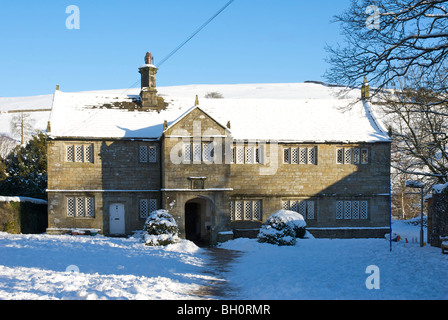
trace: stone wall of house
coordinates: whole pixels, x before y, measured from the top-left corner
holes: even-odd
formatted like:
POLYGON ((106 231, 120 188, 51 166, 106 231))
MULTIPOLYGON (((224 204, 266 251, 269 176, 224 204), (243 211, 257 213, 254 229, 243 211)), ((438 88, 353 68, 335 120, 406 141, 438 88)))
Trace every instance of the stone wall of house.
POLYGON ((131 234, 135 231, 142 230, 147 217, 140 214, 140 199, 153 199, 157 200, 157 209, 162 208, 162 202, 160 196, 160 192, 116 192, 110 193, 103 193, 103 211, 105 212, 104 219, 104 230, 110 230, 109 225, 109 215, 108 215, 110 206, 116 203, 123 204, 125 212, 125 234, 131 234))
POLYGON ((50 140, 48 143, 48 189, 53 190, 72 190, 74 185, 79 190, 147 190, 152 189, 156 190, 160 189, 160 159, 155 163, 143 163, 139 161, 139 146, 157 145, 159 150, 160 148, 157 143, 133 141, 70 141, 50 140), (67 146, 92 146, 93 157, 91 162, 87 161, 67 161, 67 146))
POLYGON ((99 192, 72 192, 70 191, 60 192, 48 191, 48 225, 47 234, 63 234, 70 233, 72 229, 98 229, 100 233, 108 233, 104 228, 103 221, 106 221, 103 212, 103 193, 99 192), (91 198, 90 197, 94 199, 94 212, 93 217, 87 216, 68 216, 68 198, 81 199, 91 198))
POLYGON ((102 189, 102 174, 101 159, 99 155, 99 151, 101 147, 101 141, 65 141, 49 140, 47 143, 48 171, 48 189, 53 190, 78 189, 102 189), (93 163, 89 162, 84 162, 67 161, 67 146, 76 146, 74 145, 84 146, 93 145, 93 163))
POLYGON ((166 191, 162 192, 162 199, 164 207, 173 215, 179 227, 179 232, 181 237, 186 238, 186 218, 185 214, 186 204, 190 202, 198 203, 200 206, 200 216, 197 221, 200 225, 200 237, 203 242, 216 243, 220 232, 231 230, 229 210, 229 191, 217 191, 195 190, 193 191, 166 191))
MULTIPOLYGON (((225 136, 227 131, 200 110, 196 109, 189 114, 179 123, 168 130, 163 141, 163 156, 162 160, 163 164, 162 172, 163 182, 162 189, 192 189, 192 180, 188 178, 206 177, 204 184, 204 189, 221 188, 231 188, 231 183, 230 166, 223 161, 224 149, 223 147, 220 154, 221 164, 216 161, 213 164, 202 161, 191 161, 187 164, 182 157, 184 143, 199 143, 202 148, 205 143, 224 138, 216 138, 216 136, 225 136)), ((218 157, 218 151, 215 156, 218 157)))
POLYGON ((159 189, 161 185, 160 166, 160 145, 155 142, 133 141, 71 141, 49 140, 48 145, 48 206, 49 230, 54 233, 69 228, 84 228, 101 229, 101 233, 109 234, 109 205, 122 202, 125 206, 126 218, 126 234, 143 227, 145 219, 140 217, 139 206, 139 199, 157 199, 159 208, 161 204, 159 189), (68 198, 93 198, 94 211, 93 216, 68 216, 68 198), (140 146, 157 146, 157 159, 155 163, 141 161, 139 151, 140 146), (83 146, 86 154, 86 146, 90 146, 89 157, 85 154, 83 161, 72 160, 67 154, 67 146, 83 146))
POLYGON ((175 218, 179 225, 181 237, 186 237, 186 222, 185 211, 187 202, 197 202, 201 207, 200 218, 197 218, 201 225, 200 236, 202 241, 216 243, 219 232, 230 230, 229 197, 232 186, 230 165, 224 162, 224 141, 227 133, 225 129, 206 114, 199 109, 195 109, 178 123, 165 132, 163 142, 162 167, 162 198, 164 202, 164 206, 175 218), (221 153, 215 150, 211 162, 205 161, 185 161, 183 157, 184 144, 200 144, 202 149, 205 144, 220 140, 222 146, 221 153))
MULTIPOLYGON (((383 143, 361 145, 356 144, 331 144, 297 145, 282 144, 278 146, 277 159, 278 168, 268 175, 261 174, 268 164, 231 164, 231 183, 233 191, 231 196, 233 200, 261 199, 263 204, 263 221, 272 213, 282 208, 282 200, 313 200, 315 204, 315 219, 307 221, 309 226, 330 227, 383 227, 389 225, 389 210, 390 144, 383 143), (369 216, 367 220, 337 220, 335 216, 336 212, 336 204, 337 200, 367 200, 369 216), (317 164, 283 164, 283 148, 317 147, 317 164), (341 147, 348 148, 369 149, 369 160, 367 164, 336 164, 336 149, 341 147)), ((268 147, 267 158, 272 157, 268 147)), ((243 226, 242 222, 236 222, 235 225, 243 226)))
MULTIPOLYGON (((270 164, 232 164, 231 169, 231 177, 232 185, 235 194, 243 193, 256 195, 269 193, 271 195, 311 196, 341 194, 345 195, 374 194, 389 194, 390 160, 390 145, 386 143, 364 144, 317 144, 311 145, 279 144, 277 150, 277 160, 278 168, 270 164), (283 148, 317 147, 317 164, 283 164, 283 148), (365 149, 369 149, 369 159, 367 164, 336 164, 336 151, 338 147, 365 149)), ((271 159, 271 148, 267 147, 267 160, 271 159)))
MULTIPOLYGON (((185 236, 185 205, 189 202, 195 202, 208 209, 201 211, 201 236, 203 240, 215 242, 219 232, 234 230, 235 235, 254 235, 269 215, 282 208, 285 201, 309 200, 313 202, 314 217, 307 219, 308 226, 314 229, 316 234, 331 237, 350 234, 356 237, 351 228, 359 228, 358 236, 386 233, 384 227, 389 225, 390 143, 360 144, 283 144, 262 146, 261 163, 241 164, 226 162, 225 141, 229 134, 227 130, 199 109, 195 109, 167 131, 160 143, 156 141, 71 141, 49 140, 48 148, 49 227, 53 229, 75 227, 101 229, 104 234, 109 233, 109 209, 112 204, 123 203, 126 214, 126 233, 141 229, 145 219, 140 212, 140 199, 157 199, 158 207, 168 209, 177 219, 182 236, 185 236), (201 145, 221 138, 222 150, 215 150, 213 163, 200 162, 182 163, 183 143, 195 143, 194 138, 200 138, 201 145), (336 201, 368 201, 368 219, 336 219, 336 201), (262 203, 260 219, 249 221, 244 219, 231 221, 231 204, 237 201, 258 201, 262 203), (314 148, 316 160, 314 164, 286 164, 283 160, 283 148, 314 148), (368 164, 337 164, 337 148, 352 148, 368 150, 368 164), (94 215, 81 217, 68 215, 68 198, 94 198, 94 215), (68 161, 67 146, 90 146, 89 161, 68 161), (157 159, 155 163, 141 161, 139 152, 141 146, 157 146, 157 159)), ((247 141, 237 146, 248 147, 247 141)), ((230 145, 236 147, 236 141, 230 145)))
POLYGON ((228 132, 199 109, 195 109, 178 123, 167 131, 163 143, 163 189, 168 198, 162 197, 165 201, 165 206, 174 205, 171 210, 180 220, 180 226, 184 223, 182 219, 185 203, 191 198, 206 193, 206 197, 215 199, 213 204, 229 217, 231 202, 242 201, 261 200, 262 206, 261 219, 254 221, 240 220, 231 221, 230 226, 236 235, 256 234, 263 221, 271 214, 281 208, 283 200, 312 200, 314 204, 314 218, 307 220, 308 227, 315 228, 317 234, 333 237, 342 237, 348 234, 361 237, 374 234, 381 236, 388 232, 389 216, 390 143, 362 144, 278 144, 254 145, 247 142, 232 142, 231 147, 262 147, 263 153, 261 163, 241 164, 226 162, 225 146, 216 152, 214 160, 221 159, 221 164, 207 164, 203 161, 188 164, 180 163, 183 159, 175 158, 183 153, 183 143, 192 143, 195 136, 200 138, 200 144, 208 142, 207 132, 211 132, 218 136, 223 146, 228 132), (366 219, 336 219, 336 201, 368 201, 368 215, 366 219), (282 151, 286 148, 314 148, 316 160, 313 164, 285 164, 282 151), (366 164, 337 164, 337 152, 338 148, 368 150, 368 160, 366 164), (191 178, 204 178, 203 191, 194 189, 191 178), (220 193, 228 194, 228 198, 215 195, 220 193), (353 228, 361 228, 354 234, 353 228))

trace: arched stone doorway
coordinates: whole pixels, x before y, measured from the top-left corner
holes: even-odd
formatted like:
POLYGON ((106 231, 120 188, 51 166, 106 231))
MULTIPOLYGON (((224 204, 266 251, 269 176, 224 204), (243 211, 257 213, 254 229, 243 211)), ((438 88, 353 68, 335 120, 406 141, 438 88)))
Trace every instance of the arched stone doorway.
POLYGON ((194 242, 199 245, 206 245, 210 244, 211 229, 212 223, 212 203, 209 199, 201 197, 197 197, 190 200, 185 203, 185 214, 184 218, 185 224, 184 228, 185 232, 185 238, 189 240, 194 242))

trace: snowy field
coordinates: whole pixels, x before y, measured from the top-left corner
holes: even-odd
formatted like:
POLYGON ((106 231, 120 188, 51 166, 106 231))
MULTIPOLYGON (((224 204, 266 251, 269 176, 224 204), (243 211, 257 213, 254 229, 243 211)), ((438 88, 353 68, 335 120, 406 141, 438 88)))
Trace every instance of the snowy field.
POLYGON ((227 298, 245 300, 350 299, 448 299, 448 255, 442 255, 440 249, 428 246, 420 248, 418 243, 412 243, 412 238, 418 236, 419 227, 395 221, 393 225, 394 231, 410 241, 393 243, 393 251, 389 252, 389 242, 384 239, 354 239, 350 240, 310 239, 299 240, 294 247, 279 247, 268 244, 261 244, 249 239, 237 239, 220 245, 224 248, 243 251, 242 255, 233 262, 228 272, 215 276, 206 273, 208 255, 205 250, 186 240, 166 247, 146 247, 136 238, 123 239, 117 238, 79 236, 15 235, 0 233, 0 299, 66 299, 70 300, 91 299, 139 299, 188 300, 202 298, 194 293, 209 280, 227 280, 232 295, 227 298), (367 266, 376 266, 379 273, 379 289, 367 289, 366 282, 371 273, 366 273, 367 266))

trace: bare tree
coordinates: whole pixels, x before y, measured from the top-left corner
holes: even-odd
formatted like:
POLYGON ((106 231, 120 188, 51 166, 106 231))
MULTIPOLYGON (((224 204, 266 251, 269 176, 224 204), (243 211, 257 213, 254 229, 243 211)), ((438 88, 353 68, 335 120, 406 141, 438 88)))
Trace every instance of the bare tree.
POLYGON ((407 180, 424 180, 425 176, 416 177, 413 172, 397 169, 398 168, 409 168, 414 161, 414 159, 398 151, 398 141, 393 139, 392 148, 392 159, 393 166, 391 169, 392 203, 392 215, 402 219, 407 219, 416 217, 420 212, 420 206, 419 208, 420 199, 419 195, 414 194, 410 194, 410 190, 406 185, 407 180))
POLYGON ((24 145, 25 141, 33 134, 35 133, 35 129, 33 127, 33 122, 35 122, 31 119, 29 114, 27 113, 20 112, 17 116, 14 116, 11 122, 11 130, 12 134, 16 137, 20 137, 21 145, 24 145))
POLYGON ((375 89, 372 95, 382 102, 383 112, 393 130, 396 143, 396 151, 409 158, 406 162, 406 166, 396 166, 400 171, 431 177, 440 182, 446 182, 448 158, 446 148, 446 136, 448 129, 448 1, 426 0, 379 0, 374 2, 366 0, 352 0, 351 7, 345 12, 334 19, 340 24, 346 41, 344 46, 328 47, 330 67, 326 77, 331 81, 338 82, 350 87, 360 82, 365 75, 375 89))
MULTIPOLYGON (((421 72, 421 83, 432 82, 434 74, 442 73, 446 75, 448 52, 448 1, 426 0, 393 0, 363 1, 352 0, 351 7, 344 13, 335 17, 335 21, 341 24, 345 40, 344 46, 326 47, 330 54, 329 61, 332 67, 327 73, 327 78, 331 81, 340 83, 350 86, 356 86, 365 75, 369 78, 369 82, 375 85, 377 90, 393 86, 394 80, 407 75, 411 69, 419 68, 421 72)), ((446 91, 445 85, 433 87, 432 89, 446 91)))
POLYGON ((396 209, 406 216, 406 211, 412 210, 412 205, 408 206, 403 183, 406 179, 418 179, 430 184, 448 182, 448 153, 446 148, 448 128, 448 1, 428 0, 352 0, 350 8, 340 15, 335 17, 335 22, 340 24, 345 42, 327 49, 329 54, 328 61, 331 66, 325 75, 329 81, 342 84, 349 88, 358 86, 363 77, 367 77, 372 88, 372 102, 377 102, 393 133, 392 160, 394 199, 396 209))
POLYGON ((403 88, 399 90, 382 91, 381 98, 376 103, 380 108, 393 133, 392 166, 403 173, 428 178, 430 182, 445 183, 448 178, 448 153, 447 149, 448 115, 448 109, 446 103, 440 103, 440 95, 430 90, 421 88, 417 90, 413 89, 403 88))
POLYGON ((224 97, 221 93, 217 92, 208 92, 204 97, 208 99, 223 99, 224 97))
POLYGON ((0 158, 4 158, 13 150, 16 145, 16 141, 9 137, 5 135, 0 135, 0 158))

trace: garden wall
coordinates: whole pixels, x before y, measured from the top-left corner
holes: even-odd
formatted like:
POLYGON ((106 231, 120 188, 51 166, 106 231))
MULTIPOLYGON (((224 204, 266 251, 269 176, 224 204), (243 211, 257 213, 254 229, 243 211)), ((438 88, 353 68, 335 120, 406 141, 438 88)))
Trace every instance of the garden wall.
POLYGON ((47 201, 37 199, 22 197, 4 197, 0 196, 0 231, 15 234, 36 234, 45 232, 48 224, 47 201))
POLYGON ((428 201, 428 242, 432 246, 441 247, 441 237, 448 237, 448 190, 445 185, 436 185, 433 192, 432 197, 428 201))

